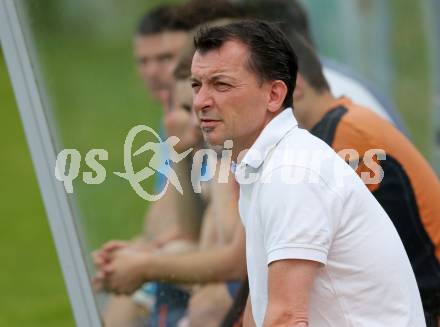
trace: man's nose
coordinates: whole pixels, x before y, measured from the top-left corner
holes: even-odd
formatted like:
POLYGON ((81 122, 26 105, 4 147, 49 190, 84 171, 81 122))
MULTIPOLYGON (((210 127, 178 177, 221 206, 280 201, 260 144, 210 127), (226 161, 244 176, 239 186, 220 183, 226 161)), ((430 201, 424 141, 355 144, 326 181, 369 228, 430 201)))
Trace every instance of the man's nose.
POLYGON ((196 112, 197 111, 201 111, 210 109, 213 105, 213 99, 212 95, 209 91, 206 86, 201 86, 201 87, 197 93, 193 95, 193 106, 196 112))

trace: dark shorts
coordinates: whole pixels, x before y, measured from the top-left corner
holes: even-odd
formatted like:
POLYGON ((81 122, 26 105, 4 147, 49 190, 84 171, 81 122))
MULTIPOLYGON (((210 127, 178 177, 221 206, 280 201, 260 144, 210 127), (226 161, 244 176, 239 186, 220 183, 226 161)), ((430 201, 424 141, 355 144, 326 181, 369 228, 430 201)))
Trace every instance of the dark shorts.
POLYGON ((232 299, 235 299, 236 295, 237 295, 239 290, 240 290, 242 283, 242 281, 230 281, 226 283, 226 286, 230 295, 232 299))
POLYGON ((153 310, 149 318, 146 327, 175 327, 181 318, 185 316, 190 296, 189 293, 179 288, 172 284, 164 283, 157 283, 155 297, 156 295, 156 302, 153 310))

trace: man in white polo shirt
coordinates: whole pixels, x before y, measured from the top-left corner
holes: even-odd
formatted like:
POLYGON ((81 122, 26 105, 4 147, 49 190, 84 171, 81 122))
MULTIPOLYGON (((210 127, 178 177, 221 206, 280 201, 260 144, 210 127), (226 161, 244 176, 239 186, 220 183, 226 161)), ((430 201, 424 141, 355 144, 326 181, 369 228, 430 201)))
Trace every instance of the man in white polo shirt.
MULTIPOLYGON (((323 142, 298 127, 291 108, 297 67, 295 54, 289 43, 279 30, 264 22, 249 21, 201 30, 195 39, 196 52, 192 64, 192 82, 194 106, 206 139, 213 145, 219 145, 230 139, 234 141, 233 157, 237 159, 236 177, 240 185, 240 213, 246 232, 246 251, 253 319, 257 326, 334 326, 338 327, 351 326, 425 326, 421 301, 412 269, 399 237, 387 215, 352 169, 323 142), (239 152, 250 149, 240 160, 239 152)), ((251 312, 248 306, 245 317, 249 317, 251 312)), ((251 324, 252 319, 245 319, 246 324, 251 324)))

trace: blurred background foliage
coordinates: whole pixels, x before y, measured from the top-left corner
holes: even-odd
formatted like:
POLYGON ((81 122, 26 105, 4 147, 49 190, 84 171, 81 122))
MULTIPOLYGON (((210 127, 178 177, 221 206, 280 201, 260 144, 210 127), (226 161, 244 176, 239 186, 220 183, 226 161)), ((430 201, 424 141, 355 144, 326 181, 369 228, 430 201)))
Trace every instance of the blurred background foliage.
MULTIPOLYGON (((81 218, 78 222, 84 235, 86 253, 109 239, 127 239, 139 233, 148 204, 137 196, 127 182, 113 175, 112 171, 123 171, 123 144, 128 131, 137 124, 145 124, 157 129, 160 125, 161 110, 146 93, 135 69, 132 51, 132 36, 140 15, 161 1, 75 0, 21 0, 29 16, 29 40, 33 39, 36 68, 39 72, 41 90, 47 94, 47 114, 52 117, 52 132, 58 136, 59 148, 77 148, 83 156, 92 148, 103 148, 109 151, 109 160, 103 163, 107 171, 107 179, 102 185, 86 185, 78 178, 74 184, 76 200, 81 218)), ((322 55, 347 65, 390 96, 406 124, 417 147, 428 157, 432 158, 434 91, 434 74, 431 44, 427 30, 429 26, 424 1, 398 0, 385 1, 379 0, 303 0, 304 5, 308 9, 317 46, 322 55)), ((3 57, 0 54, 0 108, 1 116, 0 141, 2 152, 0 167, 2 174, 0 215, 2 222, 0 230, 0 256, 2 264, 0 271, 0 326, 70 326, 74 324, 53 244, 3 57)), ((152 190, 152 180, 145 185, 152 190)))

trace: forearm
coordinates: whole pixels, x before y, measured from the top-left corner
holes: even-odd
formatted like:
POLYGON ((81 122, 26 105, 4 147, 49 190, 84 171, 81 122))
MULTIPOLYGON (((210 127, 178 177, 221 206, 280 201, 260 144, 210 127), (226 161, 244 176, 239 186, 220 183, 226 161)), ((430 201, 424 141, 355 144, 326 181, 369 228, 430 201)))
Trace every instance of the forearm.
POLYGON ((178 255, 156 255, 152 257, 145 270, 145 280, 155 280, 167 282, 186 283, 203 283, 225 281, 243 278, 245 267, 245 263, 242 256, 233 253, 233 249, 229 246, 225 246, 220 248, 204 251, 200 251, 178 255))
POLYGON ((317 271, 319 267, 319 263, 311 260, 289 259, 275 261, 269 264, 268 285, 268 302, 265 314, 264 323, 264 327, 306 327, 310 324, 308 315, 310 295, 317 271))
POLYGON ((267 309, 265 318, 264 323, 264 327, 308 327, 308 316, 307 312, 299 310, 292 312, 291 308, 285 308, 285 303, 277 305, 269 305, 267 309))
POLYGON ((221 247, 209 250, 176 255, 158 255, 150 256, 144 266, 144 277, 146 281, 156 280, 183 283, 204 283, 220 281, 224 281, 243 278, 246 274, 245 255, 245 236, 243 227, 240 223, 237 227, 232 241, 228 244, 221 247))

